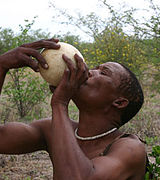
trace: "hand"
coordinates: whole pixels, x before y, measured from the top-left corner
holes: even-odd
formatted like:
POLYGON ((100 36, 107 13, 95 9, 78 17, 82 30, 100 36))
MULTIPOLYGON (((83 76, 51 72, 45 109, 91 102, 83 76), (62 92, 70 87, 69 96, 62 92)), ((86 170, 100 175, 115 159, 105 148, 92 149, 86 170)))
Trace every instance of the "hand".
POLYGON ((27 67, 25 66, 31 67, 34 71, 38 72, 39 71, 38 62, 42 65, 41 66, 45 68, 46 70, 48 67, 48 66, 45 60, 42 56, 37 50, 42 48, 55 49, 59 49, 60 47, 61 46, 57 44, 58 40, 56 39, 49 39, 47 40, 42 40, 31 43, 29 43, 21 45, 21 46, 9 51, 1 56, 0 61, 0 65, 2 68, 3 69, 7 71, 10 69, 14 68, 27 67))
MULTIPOLYGON (((55 104, 61 103, 62 104, 68 105, 68 104, 70 100, 74 95, 75 93, 80 87, 88 78, 88 69, 86 64, 84 63, 82 58, 76 54, 75 54, 74 58, 75 58, 76 63, 76 67, 73 63, 69 58, 65 55, 62 56, 68 68, 69 69, 66 69, 64 73, 61 81, 57 88, 56 88, 52 97, 51 104, 52 108, 55 104)), ((53 89, 51 89, 52 91, 53 93, 53 89)))

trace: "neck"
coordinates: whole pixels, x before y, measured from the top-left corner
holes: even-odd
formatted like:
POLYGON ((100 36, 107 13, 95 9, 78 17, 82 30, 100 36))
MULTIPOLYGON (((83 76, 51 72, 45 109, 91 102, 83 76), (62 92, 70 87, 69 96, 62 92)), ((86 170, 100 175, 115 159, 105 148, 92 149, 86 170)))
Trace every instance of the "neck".
POLYGON ((104 133, 107 131, 111 130, 111 129, 119 127, 117 122, 118 118, 118 117, 108 112, 107 113, 101 110, 97 110, 95 111, 80 111, 79 117, 78 134, 83 137, 93 136, 104 133))

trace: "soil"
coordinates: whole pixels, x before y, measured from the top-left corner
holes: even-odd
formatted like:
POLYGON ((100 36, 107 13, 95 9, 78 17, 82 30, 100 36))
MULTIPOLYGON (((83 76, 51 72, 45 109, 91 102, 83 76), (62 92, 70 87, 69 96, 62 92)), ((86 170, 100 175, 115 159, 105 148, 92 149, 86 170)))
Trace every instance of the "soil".
POLYGON ((51 180, 53 172, 52 165, 51 161, 50 161, 48 153, 47 153, 43 151, 39 151, 34 153, 22 155, 0 155, 0 180, 51 180))

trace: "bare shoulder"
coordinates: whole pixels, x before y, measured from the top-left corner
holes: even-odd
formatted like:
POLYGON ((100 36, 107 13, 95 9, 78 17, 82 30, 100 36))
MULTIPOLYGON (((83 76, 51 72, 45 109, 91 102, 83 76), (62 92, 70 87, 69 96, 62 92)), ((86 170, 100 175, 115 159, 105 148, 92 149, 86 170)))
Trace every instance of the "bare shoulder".
POLYGON ((110 151, 109 152, 110 156, 113 153, 118 155, 122 155, 119 157, 121 158, 125 161, 126 161, 131 164, 144 164, 145 162, 144 163, 146 156, 146 151, 144 143, 141 142, 139 138, 135 135, 129 135, 129 136, 121 138, 120 138, 116 141, 115 142, 111 147, 110 151))
POLYGON ((145 150, 145 146, 144 143, 135 135, 131 134, 127 136, 123 136, 117 140, 114 144, 116 146, 120 144, 123 145, 122 148, 124 145, 124 148, 128 147, 129 149, 129 147, 135 149, 139 148, 137 149, 139 150, 143 150, 141 151, 145 150))
POLYGON ((130 178, 137 179, 143 179, 144 177, 145 171, 146 157, 146 153, 144 144, 139 140, 139 138, 134 135, 131 135, 127 137, 120 138, 116 141, 113 143, 108 152, 105 156, 101 156, 93 159, 93 163, 97 171, 95 180, 98 177, 104 177, 101 179, 107 179, 106 176, 110 179, 122 179, 122 180, 130 178))

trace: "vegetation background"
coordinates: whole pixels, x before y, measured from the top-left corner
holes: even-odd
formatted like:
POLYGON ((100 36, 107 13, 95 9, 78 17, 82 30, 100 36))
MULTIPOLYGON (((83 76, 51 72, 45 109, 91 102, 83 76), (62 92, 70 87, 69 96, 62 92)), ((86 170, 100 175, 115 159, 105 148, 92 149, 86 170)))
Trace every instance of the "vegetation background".
MULTIPOLYGON (((69 24, 74 26, 85 32, 87 36, 91 37, 91 41, 83 39, 79 36, 73 35, 69 32, 65 34, 56 34, 54 37, 71 44, 80 50, 83 55, 88 66, 91 68, 99 64, 109 61, 115 61, 124 64, 130 68, 137 76, 142 85, 145 96, 145 102, 143 107, 136 117, 121 128, 123 131, 136 134, 146 141, 146 146, 151 162, 151 170, 154 174, 154 179, 158 179, 160 176, 160 93, 160 6, 149 0, 151 15, 148 19, 141 19, 134 18, 139 9, 129 8, 123 6, 118 10, 114 9, 106 0, 100 0, 99 2, 102 8, 109 12, 110 16, 106 18, 101 18, 94 12, 84 15, 79 12, 73 16, 67 10, 59 9, 52 2, 50 7, 56 11, 57 15, 54 20, 65 25, 69 24)), ((0 119, 2 125, 7 122, 18 121, 27 123, 41 118, 51 116, 50 101, 51 94, 50 94, 47 83, 43 81, 41 77, 27 68, 12 70, 8 73, 1 97, 0 106, 0 119)), ((27 180, 32 179, 51 179, 52 175, 52 168, 47 152, 37 152, 35 153, 18 156, 0 156, 0 179, 18 180, 23 179, 27 180)), ((31 23, 25 19, 25 26, 19 25, 20 33, 16 34, 12 29, 6 29, 0 28, 0 54, 4 53, 22 44, 42 39, 51 38, 50 33, 43 32, 41 29, 33 30, 32 26, 36 20, 36 16, 31 23)), ((75 105, 71 102, 69 107, 70 117, 74 120, 78 121, 78 111, 75 105)), ((145 179, 149 179, 148 174, 145 179)))

